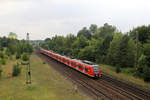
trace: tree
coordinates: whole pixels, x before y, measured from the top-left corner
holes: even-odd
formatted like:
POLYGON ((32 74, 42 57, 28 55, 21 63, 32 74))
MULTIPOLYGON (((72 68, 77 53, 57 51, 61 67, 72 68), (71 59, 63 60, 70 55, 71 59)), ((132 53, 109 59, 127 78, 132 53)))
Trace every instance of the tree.
MULTIPOLYGON (((134 40, 130 38, 127 45, 127 56, 126 54, 127 58, 128 62, 127 61, 126 67, 133 67, 135 63, 135 57, 136 49, 136 45, 134 40)), ((140 48, 139 47, 139 49, 140 49, 140 48)))
POLYGON ((85 27, 79 31, 77 35, 77 37, 80 37, 81 35, 85 37, 90 40, 92 35, 91 36, 91 32, 85 27))
POLYGON ((142 44, 147 43, 148 38, 149 40, 150 34, 150 25, 148 26, 142 25, 144 26, 140 26, 136 28, 135 28, 129 32, 131 38, 132 37, 134 39, 136 39, 136 32, 138 32, 139 36, 139 40, 142 44))
POLYGON ((1 78, 2 70, 2 65, 0 63, 0 76, 1 78))
POLYGON ((107 58, 107 63, 113 65, 118 65, 120 62, 121 57, 120 56, 120 46, 121 40, 123 36, 122 34, 115 34, 114 38, 113 39, 110 44, 110 47, 108 51, 107 58))
POLYGON ((23 61, 28 61, 29 60, 29 56, 25 53, 23 53, 22 58, 23 61))
POLYGON ((21 72, 21 67, 20 69, 19 64, 13 66, 13 71, 12 75, 14 76, 18 76, 21 72))
POLYGON ((128 60, 129 56, 128 58, 129 55, 127 55, 128 51, 128 43, 129 39, 128 35, 124 35, 121 40, 120 44, 118 45, 120 45, 119 48, 119 54, 120 60, 118 64, 122 67, 128 67, 128 62, 129 58, 128 60))
POLYGON ((117 32, 117 30, 115 26, 110 25, 107 23, 105 23, 104 26, 101 27, 96 30, 98 31, 96 31, 94 36, 95 38, 104 37, 107 35, 112 35, 117 32))
POLYGON ((148 63, 146 59, 146 56, 142 54, 139 59, 138 62, 137 75, 138 76, 142 78, 144 77, 143 72, 144 74, 144 68, 149 67, 147 65, 148 63))
POLYGON ((97 25, 95 24, 91 24, 90 28, 89 28, 92 35, 94 35, 94 33, 95 33, 97 29, 97 25))
POLYGON ((79 49, 83 48, 88 45, 88 41, 87 43, 88 40, 82 35, 76 39, 73 43, 73 45, 72 43, 73 48, 78 48, 79 49))
POLYGON ((147 63, 148 61, 148 65, 150 68, 150 38, 147 44, 146 42, 144 45, 144 49, 143 47, 144 54, 146 57, 147 63))
POLYGON ((78 53, 81 51, 79 50, 87 46, 88 46, 88 42, 87 38, 86 38, 82 35, 79 37, 73 42, 72 47, 73 48, 74 48, 72 52, 72 56, 77 57, 78 57, 78 53))
POLYGON ((11 55, 10 50, 7 48, 5 52, 6 55, 9 56, 11 55))
POLYGON ((93 61, 94 63, 95 59, 95 52, 94 47, 90 46, 86 46, 85 48, 81 49, 78 55, 78 58, 82 60, 86 60, 93 61))

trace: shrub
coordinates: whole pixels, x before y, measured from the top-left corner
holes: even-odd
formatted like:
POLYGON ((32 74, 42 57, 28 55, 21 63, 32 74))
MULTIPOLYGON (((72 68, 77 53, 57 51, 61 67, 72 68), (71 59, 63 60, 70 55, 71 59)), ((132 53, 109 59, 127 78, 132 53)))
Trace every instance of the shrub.
POLYGON ((132 76, 135 72, 136 71, 135 68, 124 68, 120 71, 126 74, 132 74, 132 76))
POLYGON ((5 59, 2 59, 1 62, 2 65, 5 65, 6 63, 5 59))
POLYGON ((116 73, 120 73, 121 71, 120 67, 118 65, 116 68, 116 73))
POLYGON ((2 70, 1 65, 0 63, 0 78, 1 76, 2 70))
POLYGON ((6 55, 9 56, 11 55, 10 50, 7 48, 5 52, 6 55))
POLYGON ((4 58, 4 56, 3 52, 0 52, 0 58, 4 58))
POLYGON ((22 58, 23 61, 28 61, 29 60, 29 56, 25 53, 23 53, 22 58))
POLYGON ((0 46, 0 51, 3 51, 3 47, 0 46))
POLYGON ((16 59, 17 59, 21 58, 21 54, 19 53, 16 54, 16 59))
POLYGON ((19 64, 13 66, 13 71, 12 75, 14 76, 18 76, 21 72, 21 67, 20 69, 19 64))
POLYGON ((146 67, 144 69, 144 75, 143 73, 144 79, 144 81, 149 82, 150 82, 150 68, 146 67))

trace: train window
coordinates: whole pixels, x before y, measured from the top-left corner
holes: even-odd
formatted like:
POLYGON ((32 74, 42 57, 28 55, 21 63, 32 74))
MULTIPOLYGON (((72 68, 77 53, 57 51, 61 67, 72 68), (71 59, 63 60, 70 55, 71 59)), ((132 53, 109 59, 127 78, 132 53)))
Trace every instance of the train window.
POLYGON ((85 71, 88 71, 88 68, 85 68, 85 71))
POLYGON ((77 66, 81 69, 83 69, 83 67, 81 65, 77 66))

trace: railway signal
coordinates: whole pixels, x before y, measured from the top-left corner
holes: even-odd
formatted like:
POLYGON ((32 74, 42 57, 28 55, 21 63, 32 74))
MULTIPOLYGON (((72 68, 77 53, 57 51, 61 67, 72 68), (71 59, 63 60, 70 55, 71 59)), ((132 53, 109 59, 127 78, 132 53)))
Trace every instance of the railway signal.
MULTIPOLYGON (((28 61, 26 71, 26 84, 31 84, 31 77, 30 64, 30 58, 29 49, 27 49, 28 51, 27 50, 29 58, 28 61)), ((26 39, 29 46, 29 33, 27 33, 27 38, 26 39)))

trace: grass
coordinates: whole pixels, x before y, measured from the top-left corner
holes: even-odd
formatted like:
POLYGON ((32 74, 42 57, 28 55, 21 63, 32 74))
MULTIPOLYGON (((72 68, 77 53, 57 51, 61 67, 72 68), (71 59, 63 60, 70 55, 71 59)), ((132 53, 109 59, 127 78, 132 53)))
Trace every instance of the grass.
POLYGON ((25 78, 26 73, 26 69, 24 65, 20 66, 22 67, 21 73, 19 76, 15 77, 11 77, 7 74, 12 72, 12 66, 17 62, 15 61, 9 60, 6 65, 2 67, 3 69, 2 77, 0 81, 0 100, 86 100, 86 98, 75 92, 75 90, 63 79, 57 74, 57 72, 52 69, 49 65, 45 64, 43 64, 43 62, 40 58, 33 54, 31 57, 31 67, 32 81, 32 85, 27 85, 25 84, 26 76, 25 78))
POLYGON ((121 73, 116 73, 115 71, 115 67, 114 67, 107 65, 101 65, 101 68, 104 73, 111 75, 115 77, 124 81, 133 83, 138 85, 145 89, 146 89, 150 90, 150 83, 144 82, 144 80, 133 76, 132 77, 134 70, 133 68, 121 69, 121 73))

